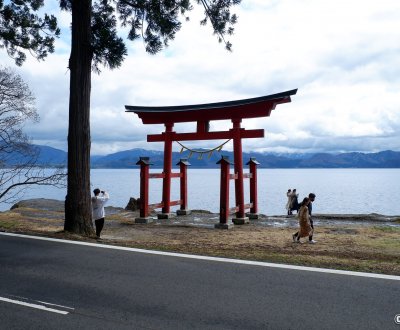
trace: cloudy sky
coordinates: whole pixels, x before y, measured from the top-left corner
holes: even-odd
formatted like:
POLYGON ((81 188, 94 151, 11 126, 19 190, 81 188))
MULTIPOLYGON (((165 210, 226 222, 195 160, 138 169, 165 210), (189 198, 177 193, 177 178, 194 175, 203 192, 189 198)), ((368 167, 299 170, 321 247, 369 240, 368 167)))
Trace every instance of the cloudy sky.
MULTIPOLYGON (((227 38, 233 43, 233 53, 227 52, 208 28, 200 26, 201 11, 190 12, 191 21, 186 23, 167 49, 155 56, 145 53, 142 41, 128 42, 129 54, 121 68, 111 71, 104 69, 100 75, 92 74, 91 120, 92 154, 99 155, 133 148, 162 149, 162 143, 146 143, 146 134, 163 132, 163 125, 144 126, 135 114, 125 112, 125 105, 155 106, 193 104, 235 100, 272 94, 298 88, 297 95, 292 97, 292 103, 280 105, 268 117, 255 120, 244 120, 243 126, 249 129, 265 128, 265 138, 244 140, 244 151, 295 152, 374 152, 391 149, 400 152, 400 1, 388 0, 242 0, 242 4, 234 9, 239 17, 234 36, 227 38)), ((67 66, 70 49, 69 13, 60 13, 57 7, 58 1, 52 1, 54 8, 47 7, 56 13, 63 28, 63 35, 56 43, 56 52, 40 63, 30 57, 22 68, 16 68, 12 60, 7 57, 4 50, 0 50, 1 64, 12 66, 30 86, 36 97, 36 105, 41 118, 40 124, 26 124, 26 131, 35 143, 67 150, 69 73, 67 66)), ((214 147, 222 141, 186 142, 189 147, 214 147)), ((231 122, 211 122, 211 130, 231 128, 231 122)), ((195 124, 176 124, 175 131, 194 131, 195 124)), ((176 143, 173 149, 180 150, 176 143)))

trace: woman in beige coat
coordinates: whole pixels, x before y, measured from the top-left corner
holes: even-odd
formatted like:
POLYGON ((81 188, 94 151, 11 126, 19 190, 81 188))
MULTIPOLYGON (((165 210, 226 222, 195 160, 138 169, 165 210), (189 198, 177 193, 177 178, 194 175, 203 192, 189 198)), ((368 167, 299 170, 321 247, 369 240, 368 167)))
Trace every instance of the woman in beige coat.
MULTIPOLYGON (((310 217, 308 207, 310 201, 308 197, 305 197, 302 202, 298 214, 300 229, 299 231, 292 235, 293 241, 297 243, 302 243, 299 238, 306 237, 312 237, 313 231, 312 226, 311 228, 310 217)), ((308 242, 311 243, 316 243, 312 239, 308 242)))

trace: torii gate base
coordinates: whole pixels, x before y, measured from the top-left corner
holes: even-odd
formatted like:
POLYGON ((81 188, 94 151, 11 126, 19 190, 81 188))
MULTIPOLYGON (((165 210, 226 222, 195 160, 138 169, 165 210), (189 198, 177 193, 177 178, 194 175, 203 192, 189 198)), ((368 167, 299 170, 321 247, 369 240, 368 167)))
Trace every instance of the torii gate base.
MULTIPOLYGON (((249 166, 249 173, 243 173, 243 179, 250 178, 250 203, 243 205, 244 209, 250 209, 250 213, 246 213, 246 217, 239 218, 234 218, 230 221, 230 214, 235 213, 239 210, 238 206, 231 208, 229 206, 229 184, 230 180, 238 180, 238 174, 230 174, 230 167, 231 163, 228 156, 222 156, 221 160, 216 163, 220 165, 220 204, 219 223, 215 225, 215 228, 222 229, 232 229, 236 223, 240 225, 249 222, 249 218, 254 219, 258 219, 257 182, 257 166, 259 164, 254 157, 251 157, 249 162, 245 163, 249 166)), ((140 217, 135 218, 135 223, 139 223, 143 224, 153 222, 153 217, 149 216, 150 210, 164 207, 164 202, 153 204, 149 204, 149 179, 160 178, 164 178, 164 173, 149 173, 150 161, 150 157, 141 157, 135 165, 140 165, 140 217)), ((180 200, 170 202, 171 205, 180 205, 180 209, 176 211, 177 216, 189 215, 192 210, 188 210, 187 185, 187 167, 191 164, 185 159, 181 159, 176 165, 180 166, 180 173, 171 173, 171 178, 180 178, 180 200)), ((164 213, 157 215, 159 219, 168 219, 164 213)), ((173 215, 170 212, 170 217, 173 215)))
POLYGON ((146 137, 148 142, 164 142, 163 184, 162 213, 159 217, 167 218, 171 217, 170 207, 177 204, 170 200, 171 194, 171 180, 174 176, 172 172, 172 143, 176 141, 215 140, 233 140, 235 183, 235 191, 236 217, 232 219, 233 223, 238 224, 248 223, 250 218, 245 215, 243 180, 242 138, 264 138, 264 129, 247 130, 241 127, 242 119, 268 117, 278 104, 291 102, 290 96, 296 94, 297 89, 279 93, 250 99, 204 104, 166 107, 155 107, 125 106, 127 112, 135 112, 142 120, 143 124, 162 124, 166 127, 162 134, 150 134, 146 137), (231 120, 233 128, 223 131, 209 131, 209 123, 214 120, 231 120), (197 122, 197 128, 195 132, 185 133, 178 133, 173 131, 174 123, 184 123, 187 122, 197 122))

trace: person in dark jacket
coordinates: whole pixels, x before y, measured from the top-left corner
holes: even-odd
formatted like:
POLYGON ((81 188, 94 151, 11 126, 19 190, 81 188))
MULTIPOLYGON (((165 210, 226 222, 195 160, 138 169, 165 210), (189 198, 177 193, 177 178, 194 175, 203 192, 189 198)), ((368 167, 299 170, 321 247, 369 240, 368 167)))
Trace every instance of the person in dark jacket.
MULTIPOLYGON (((309 193, 309 197, 308 195, 309 201, 310 201, 308 206, 309 218, 311 226, 312 230, 313 228, 313 232, 314 234, 314 227, 312 217, 312 205, 316 197, 317 196, 313 193, 309 193)), ((314 243, 317 242, 313 240, 313 234, 310 236, 309 237, 309 241, 310 243, 314 243)))
POLYGON ((293 211, 297 211, 295 212, 298 213, 300 206, 300 204, 298 202, 298 198, 299 194, 298 194, 296 189, 293 189, 292 193, 291 194, 290 211, 290 213, 291 215, 293 211))

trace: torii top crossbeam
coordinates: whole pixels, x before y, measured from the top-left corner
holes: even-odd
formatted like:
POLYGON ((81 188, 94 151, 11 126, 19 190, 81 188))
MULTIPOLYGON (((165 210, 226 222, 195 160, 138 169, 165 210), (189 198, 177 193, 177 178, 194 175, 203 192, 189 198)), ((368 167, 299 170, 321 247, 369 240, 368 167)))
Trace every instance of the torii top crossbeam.
POLYGON ((125 106, 127 112, 135 112, 142 120, 143 124, 159 124, 185 122, 192 122, 218 120, 265 117, 270 115, 271 111, 275 108, 277 104, 286 103, 291 101, 290 96, 296 94, 297 89, 260 97, 247 99, 224 102, 192 105, 154 107, 134 106, 125 106))

